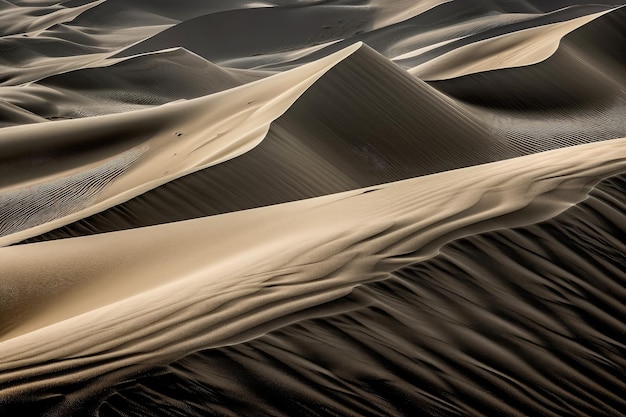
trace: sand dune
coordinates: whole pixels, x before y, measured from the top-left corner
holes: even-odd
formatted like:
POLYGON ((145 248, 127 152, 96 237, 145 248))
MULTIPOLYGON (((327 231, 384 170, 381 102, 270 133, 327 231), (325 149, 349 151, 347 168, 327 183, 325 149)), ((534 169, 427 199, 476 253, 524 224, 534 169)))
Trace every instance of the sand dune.
POLYGON ((469 74, 497 69, 534 64, 550 57, 558 48, 561 37, 611 11, 606 11, 574 19, 570 21, 541 26, 535 28, 523 30, 470 44, 457 49, 409 70, 409 72, 424 80, 437 80, 454 78, 469 74))
MULTIPOLYGON (((330 70, 314 84, 280 117, 274 121, 265 139, 254 149, 240 157, 169 183, 108 210, 33 239, 38 241, 139 227, 211 215, 314 197, 452 169, 510 158, 561 147, 620 137, 626 134, 626 125, 620 115, 626 111, 622 94, 601 80, 588 79, 594 92, 605 91, 604 99, 608 102, 590 110, 576 106, 568 112, 545 113, 540 117, 525 114, 491 113, 453 101, 404 72, 367 47, 362 47, 330 70), (363 120, 358 126, 346 127, 346 119, 363 120), (266 184, 278 185, 268 191, 266 184)), ((530 96, 529 101, 542 99, 544 91, 540 89, 538 97, 530 96)), ((519 101, 521 94, 509 98, 519 101)), ((585 106, 595 102, 587 98, 585 106)), ((560 67, 555 65, 551 71, 558 71, 560 67)))
POLYGON ((285 315, 347 295, 357 284, 385 278, 388 273, 404 265, 430 259, 447 240, 491 229, 522 225, 552 217, 581 199, 600 178, 626 170, 626 138, 563 149, 434 175, 379 187, 370 192, 361 190, 262 209, 149 228, 90 237, 6 248, 0 254, 3 258, 3 294, 13 294, 2 306, 15 306, 8 316, 18 318, 20 325, 8 323, 9 332, 3 334, 3 371, 0 375, 1 394, 10 396, 51 389, 55 385, 86 381, 98 375, 115 371, 121 379, 139 365, 168 361, 198 349, 241 342, 270 330, 275 316, 280 324, 285 315), (33 295, 32 280, 52 284, 33 295), (120 324, 125 328, 124 335, 110 336, 120 324), (54 343, 49 337, 60 332, 67 336, 54 343), (137 262, 141 260, 160 259, 166 262, 137 262), (52 358, 69 358, 50 365, 52 358))
POLYGON ((0 104, 0 117, 2 121, 0 124, 0 127, 5 127, 13 125, 17 125, 21 124, 39 122, 45 121, 46 120, 11 103, 2 101, 0 104))
POLYGON ((623 316, 625 299, 623 266, 626 241, 616 236, 624 236, 624 175, 601 183, 586 200, 546 223, 476 235, 446 245, 435 259, 399 269, 386 281, 360 286, 345 297, 306 312, 297 322, 248 342, 188 355, 152 374, 145 374, 134 382, 115 390, 99 408, 100 415, 107 416, 139 410, 149 413, 159 412, 153 398, 169 405, 171 411, 193 416, 208 415, 230 416, 233 409, 244 415, 264 414, 303 415, 324 405, 325 413, 333 415, 412 415, 418 410, 435 415, 457 416, 476 415, 619 415, 624 406, 623 316))
POLYGON ((0 0, 0 415, 65 416, 243 416, 254 415, 415 416, 570 416, 621 415, 626 394, 624 350, 626 170, 626 9, 622 0, 588 4, 575 0, 447 0, 183 0, 172 2, 157 0, 0 0))
POLYGON ((623 101, 624 93, 623 84, 626 80, 624 72, 619 70, 626 64, 626 55, 616 50, 612 45, 620 44, 626 40, 626 34, 621 23, 626 16, 626 9, 620 8, 604 15, 574 31, 563 38, 561 47, 549 58, 538 64, 521 68, 505 69, 469 75, 460 78, 429 83, 435 88, 464 101, 495 108, 512 110, 519 113, 520 110, 538 108, 545 110, 556 108, 584 109, 604 103, 623 101), (600 35, 606 42, 601 45, 590 46, 600 35), (569 68, 566 72, 561 68, 569 68))
POLYGON ((183 22, 123 51, 120 56, 124 56, 159 50, 176 46, 182 46, 213 62, 218 63, 243 56, 262 55, 281 51, 298 49, 314 44, 318 44, 354 36, 358 32, 370 29, 371 24, 366 23, 374 17, 375 9, 363 6, 320 6, 309 9, 305 8, 254 8, 230 11, 202 16, 183 22), (263 35, 253 37, 234 29, 238 27, 253 27, 263 35), (206 38, 224 40, 220 42, 204 42, 206 38), (188 36, 196 33, 202 33, 202 37, 188 36))
POLYGON ((57 118, 74 118, 130 111, 168 103, 177 100, 196 98, 235 87, 272 75, 268 72, 225 69, 213 64, 186 50, 179 48, 130 58, 105 67, 84 69, 58 75, 39 81, 38 85, 43 85, 62 92, 67 98, 61 102, 66 109, 57 109, 51 116, 57 118), (80 98, 71 98, 76 93, 80 98))
MULTIPOLYGON (((386 36, 381 36, 381 41, 387 44, 404 57, 391 56, 391 51, 384 53, 406 68, 415 67, 463 47, 507 35, 515 35, 522 40, 527 39, 523 32, 519 34, 516 33, 527 30, 535 31, 545 26, 569 21, 610 10, 610 6, 592 5, 579 5, 567 7, 547 13, 499 13, 487 12, 480 9, 462 19, 458 19, 458 23, 448 25, 436 26, 428 25, 420 30, 421 25, 410 25, 402 30, 403 36, 399 38, 398 42, 391 44, 385 41, 386 36), (427 45, 429 50, 416 53, 415 48, 425 49, 422 45, 427 45)), ((446 12, 464 15, 468 13, 466 8, 452 4, 446 12)))
MULTIPOLYGON (((3 228, 0 245, 6 245, 41 233, 117 204, 173 179, 234 157, 256 146, 266 133, 270 122, 281 114, 303 91, 332 66, 360 47, 356 45, 315 63, 239 88, 182 103, 178 103, 138 112, 87 119, 61 121, 50 124, 34 124, 7 128, 0 132, 0 145, 5 149, 2 169, 5 177, 2 200, 3 228), (104 169, 116 177, 98 175, 98 193, 72 196, 68 207, 49 214, 48 205, 58 203, 57 198, 65 200, 65 190, 70 184, 81 183, 84 169, 104 169), (32 169, 33 161, 41 158, 48 159, 50 154, 59 155, 39 170, 32 169), (91 146, 79 153, 68 152, 78 144, 91 146), (32 204, 24 206, 22 192, 32 196, 32 204), (115 143, 115 138, 125 138, 124 143, 115 143)), ((84 184, 80 188, 93 190, 93 185, 84 184)))
MULTIPOLYGON (((93 10, 83 13, 75 20, 76 24, 91 27, 122 27, 137 24, 174 23, 191 19, 195 17, 227 11, 261 7, 271 7, 275 4, 271 1, 233 0, 218 0, 209 2, 198 0, 180 0, 176 3, 160 0, 153 1, 149 0, 105 0, 105 2, 97 5, 93 10)), ((65 1, 64 5, 71 6, 85 2, 85 0, 65 1)))
POLYGON ((45 30, 55 25, 71 21, 87 10, 107 0, 99 0, 87 4, 76 7, 63 7, 59 5, 54 5, 42 8, 40 7, 26 8, 13 6, 9 4, 9 8, 0 11, 0 35, 3 36, 17 34, 21 34, 31 36, 35 36, 45 30))
MULTIPOLYGON (((106 60, 105 65, 71 71, 42 79, 35 84, 3 88, 3 99, 9 103, 47 119, 70 119, 144 109, 183 99, 195 98, 238 86, 272 75, 270 72, 228 69, 217 66, 192 53, 180 48, 116 60, 106 60)), ((4 122, 8 125, 20 124, 13 122, 7 117, 4 122)))
MULTIPOLYGON (((185 178, 128 203, 63 229, 73 235, 84 234, 85 225, 93 233, 148 225, 274 204, 349 190, 446 170, 489 162, 519 155, 510 152, 497 138, 491 137, 488 127, 470 111, 396 67, 368 47, 363 46, 329 70, 314 84, 273 124, 267 136, 256 148, 236 159, 185 178), (347 128, 345 122, 349 117, 364 121, 359 127, 347 128), (119 218, 119 211, 142 212, 141 216, 119 218), (174 194, 186 203, 177 205, 170 197, 174 194), (267 183, 277 185, 268 190, 267 183)), ((56 231, 50 234, 57 237, 63 234, 56 231)))

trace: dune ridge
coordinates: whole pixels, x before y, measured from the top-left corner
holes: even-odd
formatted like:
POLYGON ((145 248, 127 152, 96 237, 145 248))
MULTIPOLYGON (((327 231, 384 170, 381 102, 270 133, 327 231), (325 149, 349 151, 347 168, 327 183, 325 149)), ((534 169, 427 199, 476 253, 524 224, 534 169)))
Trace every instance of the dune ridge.
POLYGON ((612 9, 608 11, 601 12, 560 23, 556 23, 523 30, 470 44, 456 49, 418 66, 409 69, 409 72, 424 80, 438 80, 456 78, 461 76, 490 70, 529 65, 545 60, 556 52, 562 37, 599 17, 616 9, 612 9))
MULTIPOLYGON (((42 218, 36 220, 37 214, 26 212, 13 214, 28 216, 31 227, 0 237, 0 245, 6 245, 41 233, 117 204, 173 179, 234 157, 256 146, 264 137, 271 121, 282 113, 308 87, 328 69, 360 47, 355 45, 316 63, 229 91, 185 102, 171 104, 153 109, 89 119, 69 120, 46 124, 36 124, 5 128, 0 133, 0 145, 5 149, 3 169, 5 177, 15 182, 6 184, 4 189, 9 192, 17 187, 30 186, 30 191, 47 190, 53 186, 50 180, 52 175, 76 168, 75 155, 63 158, 61 152, 78 142, 83 146, 91 141, 91 149, 80 159, 109 157, 112 152, 111 140, 122 135, 127 141, 119 145, 128 149, 134 146, 148 147, 139 158, 122 174, 96 195, 89 206, 66 211, 54 219, 42 218), (58 155, 53 164, 48 164, 40 171, 22 171, 34 159, 47 157, 51 152, 58 155), (31 188, 35 184, 42 184, 40 188, 31 188), (93 131, 99 132, 94 138, 93 131), (45 177, 44 181, 36 177, 45 177)), ((15 224, 26 224, 18 219, 15 224)))
POLYGON ((624 406, 623 316, 624 312, 624 227, 626 179, 622 174, 599 183, 585 200, 545 223, 469 236, 445 245, 434 259, 397 269, 388 280, 359 286, 347 296, 306 312, 298 321, 245 343, 194 353, 115 388, 96 409, 102 417, 128 413, 166 414, 153 405, 153 397, 170 405, 169 413, 180 411, 191 416, 232 416, 232 409, 242 414, 300 415, 322 407, 328 415, 412 415, 417 410, 435 415, 459 416, 474 415, 543 415, 555 417, 587 415, 619 415, 624 406))
POLYGON ((4 334, 0 392, 4 396, 23 395, 78 381, 86 382, 101 374, 134 372, 140 368, 166 362, 199 349, 237 343, 264 334, 274 318, 347 295, 356 285, 388 277, 388 271, 433 257, 444 243, 468 234, 531 223, 550 218, 584 198, 597 181, 626 170, 625 138, 572 147, 428 176, 378 187, 254 210, 180 223, 88 237, 4 248, 1 252, 4 268, 3 282, 4 294, 20 294, 19 286, 38 276, 62 288, 64 276, 85 282, 65 282, 68 292, 45 297, 54 304, 42 308, 46 301, 6 300, 4 306, 36 305, 35 311, 13 312, 20 324, 4 334), (145 256, 169 261, 153 264, 135 262, 145 256), (107 293, 115 299, 103 299, 100 285, 118 289, 107 293), (53 343, 49 335, 61 331, 68 336, 53 343), (118 324, 125 328, 125 334, 110 339, 118 324), (101 307, 94 310, 96 299, 88 294, 97 294, 101 307), (207 263, 207 252, 215 256, 215 263, 207 263), (211 236, 228 236, 217 243, 211 236), (127 276, 150 278, 128 281, 127 276), (29 258, 28 272, 21 260, 29 258), (79 262, 82 257, 93 259, 90 263, 79 262), (128 234, 129 238, 117 239, 118 234, 128 234), (281 229, 272 225, 279 219, 281 229), (274 231, 268 242, 268 230, 274 231), (305 233, 311 227, 316 233, 305 233), (233 281, 234 270, 239 278, 233 281), (245 295, 246 303, 238 301, 245 295))
POLYGON ((557 75, 562 61, 546 62, 524 69, 522 75, 509 74, 510 69, 502 74, 485 76, 477 87, 485 91, 484 96, 511 88, 513 94, 501 100, 525 100, 530 104, 539 100, 548 107, 542 114, 515 112, 504 106, 495 110, 465 103, 442 94, 436 88, 453 94, 460 85, 469 90, 475 85, 473 79, 434 86, 415 79, 365 45, 328 71, 294 102, 287 111, 273 122, 266 137, 257 147, 238 157, 163 185, 115 207, 29 240, 29 242, 92 234, 171 222, 314 197, 510 158, 562 147, 621 137, 626 134, 626 124, 621 116, 626 110, 625 93, 615 88, 616 84, 573 66, 568 77, 563 76, 541 89, 528 88, 522 93, 505 83, 511 78, 533 80, 545 73, 557 75), (587 108, 559 93, 583 77, 587 77, 589 97, 579 90, 580 99, 587 108), (491 76, 502 84, 499 89, 485 90, 491 76), (554 104, 550 105, 545 95, 555 92, 554 104), (357 125, 347 124, 349 120, 363 121, 357 125), (276 184, 269 191, 266 184, 276 184), (132 218, 126 213, 137 213, 132 218))

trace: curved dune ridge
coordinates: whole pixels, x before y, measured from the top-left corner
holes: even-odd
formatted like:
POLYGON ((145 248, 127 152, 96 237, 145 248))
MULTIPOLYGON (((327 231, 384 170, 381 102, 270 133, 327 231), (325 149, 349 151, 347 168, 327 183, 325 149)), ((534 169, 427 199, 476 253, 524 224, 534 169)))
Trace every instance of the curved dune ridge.
POLYGON ((0 0, 0 415, 96 416, 397 415, 573 416, 618 415, 626 408, 624 329, 626 124, 626 11, 624 2, 462 0, 180 0, 172 3, 159 0, 0 0))
MULTIPOLYGON (((120 142, 120 137, 128 137, 118 146, 146 148, 127 171, 94 198, 88 206, 79 206, 58 213, 56 219, 40 218, 40 211, 46 208, 24 207, 23 212, 10 215, 17 224, 32 224, 31 228, 7 228, 0 240, 0 244, 10 244, 109 207, 175 178, 237 156, 255 146, 266 134, 270 122, 288 107, 298 95, 340 59, 353 52, 360 44, 356 44, 327 58, 246 86, 201 98, 142 111, 89 119, 60 121, 52 124, 37 124, 6 128, 0 132, 0 145, 7 149, 3 156, 5 160, 3 171, 9 181, 5 189, 8 194, 29 185, 28 193, 50 193, 50 188, 67 188, 67 181, 51 180, 52 175, 67 177, 64 173, 86 159, 110 154, 113 141, 120 142), (50 153, 59 155, 52 162, 45 165, 45 172, 23 171, 24 167, 31 165, 33 159, 46 158, 50 153), (71 150, 89 146, 84 155, 74 155, 71 150), (28 216, 28 222, 20 221, 19 216, 28 216), (37 178, 44 176, 44 182, 37 178)), ((48 203, 56 203, 55 197, 48 197, 48 203)))
POLYGON ((611 11, 604 11, 599 13, 566 21, 527 29, 472 43, 449 52, 418 66, 411 68, 409 72, 425 80, 437 80, 454 78, 469 74, 496 69, 528 65, 543 61, 552 55, 557 49, 561 38, 570 32, 611 11))
POLYGON ((186 222, 87 237, 3 248, 3 293, 10 296, 2 305, 11 308, 2 315, 18 319, 15 323, 8 322, 3 337, 3 372, 0 376, 1 394, 8 397, 42 392, 71 383, 85 383, 105 373, 120 379, 150 365, 165 363, 196 350, 241 342, 260 335, 285 321, 289 314, 347 295, 358 284, 383 279, 399 267, 431 258, 445 242, 465 235, 495 228, 517 226, 551 217, 581 199, 600 178, 626 170, 626 138, 564 149, 427 176, 374 188, 186 222), (34 287, 33 282, 47 282, 50 286, 34 287), (54 333, 65 337, 53 340, 54 333))
POLYGON ((161 415, 153 399, 170 404, 170 411, 192 416, 241 414, 298 415, 310 413, 324 403, 325 415, 411 415, 418 411, 435 415, 457 416, 478 415, 619 415, 624 408, 624 325, 625 277, 623 273, 626 245, 624 224, 626 183, 623 175, 603 182, 590 193, 590 198, 549 221, 530 226, 475 235, 444 246, 435 258, 395 270, 384 282, 361 285, 346 296, 306 312, 293 323, 251 341, 222 348, 205 350, 179 359, 163 369, 123 385, 100 406, 99 415, 112 416, 123 410, 131 415, 143 413, 161 415))

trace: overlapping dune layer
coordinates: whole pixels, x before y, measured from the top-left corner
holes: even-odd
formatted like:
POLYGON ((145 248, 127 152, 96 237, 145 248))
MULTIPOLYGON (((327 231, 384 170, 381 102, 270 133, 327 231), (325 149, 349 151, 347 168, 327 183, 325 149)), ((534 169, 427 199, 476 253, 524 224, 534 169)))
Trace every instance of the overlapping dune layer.
POLYGON ((624 1, 394 0, 96 0, 0 0, 0 415, 65 416, 622 416, 626 407, 626 9, 624 1))

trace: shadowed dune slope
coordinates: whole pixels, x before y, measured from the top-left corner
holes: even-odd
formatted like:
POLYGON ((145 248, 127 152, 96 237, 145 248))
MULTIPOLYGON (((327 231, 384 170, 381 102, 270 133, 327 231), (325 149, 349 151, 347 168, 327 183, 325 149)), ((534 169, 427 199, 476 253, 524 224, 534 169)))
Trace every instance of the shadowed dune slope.
MULTIPOLYGON (((182 48, 132 57, 100 67, 80 69, 48 77, 30 85, 4 87, 1 92, 3 98, 10 105, 49 120, 70 119, 117 113, 142 109, 159 105, 182 99, 191 99, 225 90, 270 76, 272 72, 221 68, 182 48)), ((0 122, 8 126, 21 124, 11 113, 3 112, 0 116, 0 122)))
MULTIPOLYGON (((621 92, 613 89, 613 100, 606 109, 588 110, 586 104, 576 107, 568 114, 561 113, 540 115, 533 112, 512 114, 489 113, 456 102, 408 74, 368 47, 363 47, 330 70, 294 103, 286 113, 274 122, 265 140, 253 150, 235 159, 176 180, 116 207, 30 240, 35 241, 83 235, 162 223, 274 204, 388 182, 441 171, 524 155, 530 153, 623 136, 626 132, 626 125, 619 115, 624 107, 621 92)), ((562 77, 553 77, 553 82, 558 86, 562 77)), ((542 69, 547 63, 538 64, 539 75, 542 69)), ((527 71, 525 67, 506 71, 527 71)), ((609 85, 600 79, 599 84, 609 85)))
MULTIPOLYGON (((612 9, 607 5, 577 5, 553 11, 549 13, 517 13, 505 12, 497 13, 480 2, 473 8, 457 3, 448 3, 440 8, 447 7, 447 19, 444 11, 435 9, 432 13, 435 16, 418 16, 411 21, 403 24, 390 27, 380 33, 372 33, 365 42, 369 42, 371 36, 374 48, 379 44, 384 52, 387 48, 385 44, 400 48, 401 54, 395 53, 397 63, 408 68, 414 67, 438 57, 446 53, 478 42, 491 40, 503 35, 525 35, 521 31, 532 29, 540 30, 546 26, 558 23, 564 23, 612 9), (421 53, 410 53, 409 45, 413 42, 418 42, 427 39, 447 42, 437 45, 421 53), (390 42, 386 32, 395 33, 396 42, 390 42), (440 23, 449 19, 451 24, 445 25, 440 23)), ((486 48, 481 48, 468 56, 467 62, 483 53, 486 48)), ((439 43, 430 41, 431 45, 439 43)), ((390 56, 393 51, 389 50, 390 56)))
POLYGON ((0 0, 0 416, 170 417, 323 416, 621 417, 626 405, 626 0, 341 0, 0 0))
POLYGON ((626 51, 617 45, 626 45, 626 7, 605 14, 565 36, 555 54, 546 60, 534 65, 483 72, 446 80, 428 82, 432 86, 456 99, 490 108, 537 113, 552 109, 563 110, 590 109, 609 106, 626 101, 626 70, 626 51))
POLYGON ((625 255, 626 177, 622 175, 603 181, 590 193, 590 198, 549 221, 530 226, 472 236, 446 245, 435 259, 396 270, 387 281, 362 287, 310 314, 319 317, 294 324, 247 343, 195 353, 116 388, 97 410, 101 417, 153 415, 232 416, 235 409, 246 415, 261 414, 282 416, 314 414, 335 415, 410 416, 418 410, 429 415, 454 416, 481 415, 489 416, 540 415, 552 417, 606 415, 618 416, 626 406, 624 323, 626 296, 625 255))
POLYGON ((264 78, 272 73, 244 70, 232 70, 219 67, 184 49, 178 49, 135 57, 106 67, 84 69, 50 77, 36 83, 56 90, 69 98, 62 101, 49 117, 62 118, 73 118, 105 114, 164 104, 175 100, 198 98, 264 78))
POLYGON ((245 153, 262 141, 270 127, 270 123, 286 111, 303 92, 333 66, 360 48, 358 43, 338 53, 299 68, 233 89, 187 101, 177 102, 140 111, 96 117, 11 127, 0 131, 0 144, 3 149, 0 181, 3 191, 0 201, 3 229, 0 233, 0 242, 5 245, 42 233, 113 206, 174 179, 245 153), (72 199, 75 189, 68 185, 81 176, 81 170, 124 165, 128 162, 128 151, 137 158, 117 178, 87 200, 75 201, 74 207, 66 207, 53 216, 54 210, 47 210, 66 197, 72 199), (23 194, 30 195, 29 201, 38 201, 36 205, 24 204, 19 197, 23 194))
POLYGON ((414 15, 409 15, 406 20, 392 19, 382 26, 379 21, 382 8, 365 1, 328 1, 284 7, 238 9, 196 17, 178 24, 120 52, 119 56, 124 56, 179 46, 184 47, 214 62, 242 68, 263 67, 283 70, 313 60, 357 41, 363 41, 390 58, 400 49, 406 49, 409 44, 418 44, 440 34, 443 40, 454 41, 402 63, 407 66, 415 66, 464 45, 525 29, 573 19, 608 9, 621 3, 614 1, 585 5, 566 3, 537 8, 518 2, 481 2, 469 5, 460 1, 444 2, 414 15), (332 41, 344 41, 338 45, 330 45, 321 52, 306 53, 303 57, 292 59, 275 54, 298 50, 332 41), (239 31, 238 27, 249 27, 254 29, 258 36, 250 37, 239 31), (204 42, 208 39, 220 39, 220 42, 204 42), (457 36, 464 39, 454 40, 457 36))
POLYGON ((49 399, 60 406, 53 415, 63 415, 84 403, 86 397, 101 395, 108 387, 199 350, 241 343, 305 318, 312 308, 345 296, 363 284, 386 279, 396 270, 435 257, 442 245, 465 236, 548 220, 584 199, 598 181, 626 170, 626 138, 546 152, 308 200, 189 221, 72 239, 3 248, 0 252, 3 268, 0 283, 4 300, 0 305, 9 321, 3 323, 2 342, 3 360, 0 367, 0 406, 33 398, 49 399))
POLYGON ((4 101, 0 101, 0 127, 6 127, 15 125, 39 122, 45 121, 45 119, 9 102, 4 101))
POLYGON ((126 56, 180 46, 184 47, 209 60, 218 63, 224 60, 301 48, 326 42, 351 37, 370 28, 376 10, 363 6, 321 6, 316 7, 256 8, 229 11, 197 17, 183 22, 121 52, 118 56, 126 56), (250 32, 239 30, 243 27, 252 29, 256 36, 250 36, 250 32), (207 43, 206 39, 214 40, 207 43))
MULTIPOLYGON (((139 22, 174 22, 188 20, 199 16, 211 14, 229 10, 245 9, 253 5, 264 7, 271 6, 271 2, 246 0, 180 0, 174 1, 152 0, 108 0, 90 10, 83 13, 73 22, 78 25, 110 27, 123 26, 139 22)), ((86 2, 86 0, 73 0, 62 3, 66 6, 73 7, 86 2)))
POLYGON ((299 98, 272 126, 266 138, 253 150, 233 160, 172 183, 99 214, 45 235, 43 239, 123 229, 233 211, 317 196, 508 158, 516 155, 489 134, 489 128, 464 107, 458 105, 424 83, 411 76, 365 45, 353 54, 333 67, 299 98))
MULTIPOLYGON (((624 250, 625 180, 623 175, 602 182, 591 193, 591 197, 545 223, 470 236, 444 246, 437 257, 417 264, 401 254, 385 265, 395 265, 384 282, 363 284, 336 299, 277 316, 265 326, 251 330, 261 337, 251 341, 237 340, 232 346, 200 351, 169 363, 133 368, 121 372, 135 372, 132 380, 112 374, 72 385, 66 374, 97 372, 95 367, 80 365, 83 361, 105 366, 120 345, 127 354, 133 343, 107 341, 112 350, 105 351, 101 360, 85 346, 56 342, 46 346, 32 346, 32 353, 19 353, 27 362, 49 349, 78 349, 67 353, 71 359, 55 362, 28 376, 28 366, 17 370, 26 374, 19 380, 34 388, 32 395, 7 396, 1 410, 26 410, 36 413, 55 410, 51 415, 62 415, 69 410, 102 416, 234 415, 232 409, 239 414, 295 415, 324 411, 324 415, 410 415, 417 409, 436 415, 464 416, 469 415, 505 416, 542 414, 548 416, 617 415, 624 406, 624 323, 624 250), (52 372, 58 380, 39 383, 45 372, 52 372)), ((265 292, 250 288, 265 301, 265 310, 285 305, 271 302, 300 273, 288 268, 273 275, 265 292)), ((324 281, 350 276, 368 282, 369 269, 335 269, 339 277, 323 276, 324 281)), ((221 305, 215 314, 248 309, 264 317, 263 310, 242 306, 238 297, 221 305)), ((136 332, 150 338, 154 327, 176 332, 177 325, 149 321, 148 328, 136 332)), ((221 322, 206 331, 228 332, 228 326, 221 322)), ((183 317, 202 307, 208 300, 204 299, 183 317)), ((97 336, 87 322, 90 333, 85 342, 97 336)), ((132 314, 124 323, 141 318, 132 314)), ((178 339, 171 349, 184 343, 178 339)))

